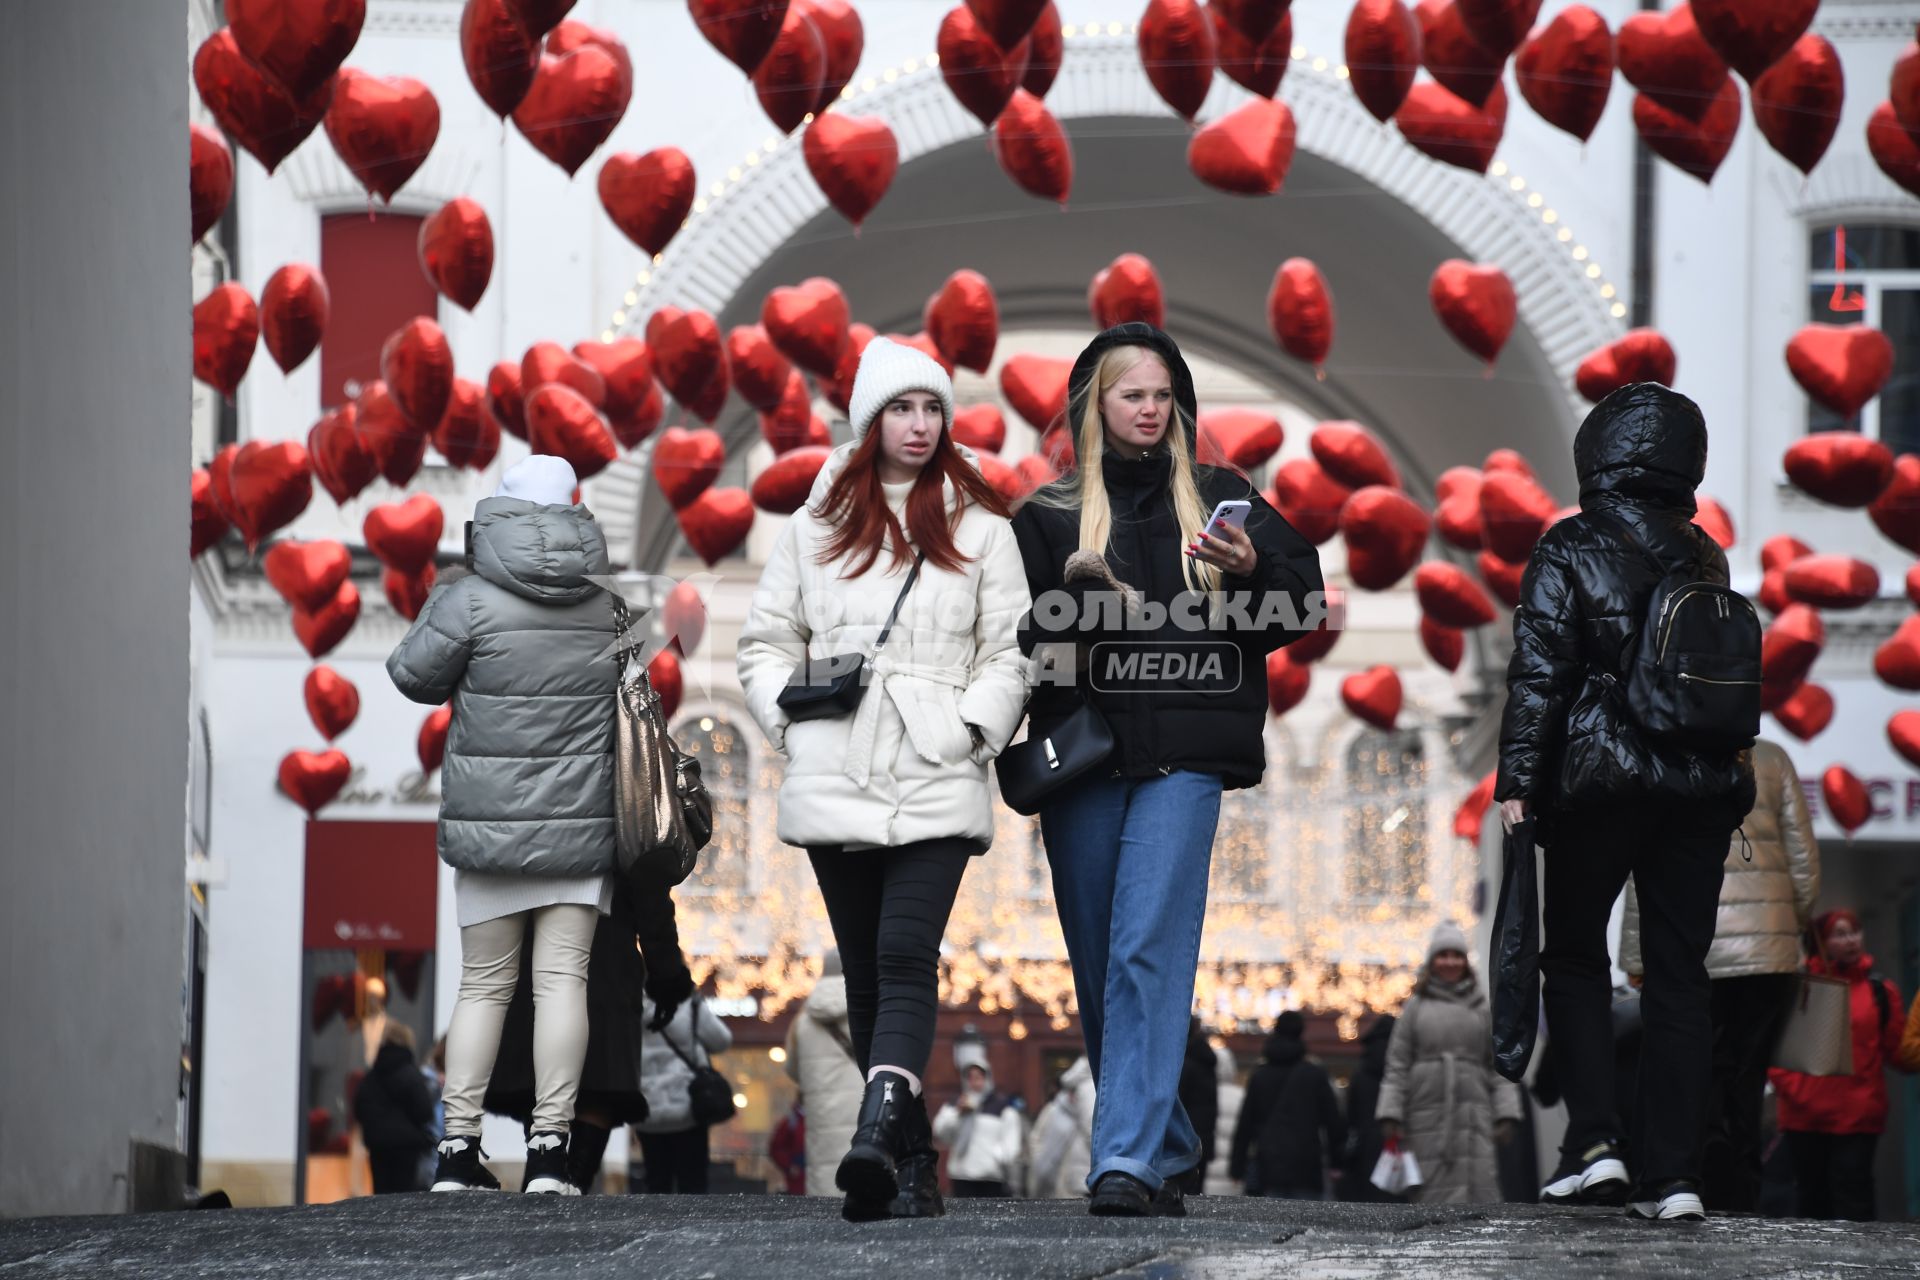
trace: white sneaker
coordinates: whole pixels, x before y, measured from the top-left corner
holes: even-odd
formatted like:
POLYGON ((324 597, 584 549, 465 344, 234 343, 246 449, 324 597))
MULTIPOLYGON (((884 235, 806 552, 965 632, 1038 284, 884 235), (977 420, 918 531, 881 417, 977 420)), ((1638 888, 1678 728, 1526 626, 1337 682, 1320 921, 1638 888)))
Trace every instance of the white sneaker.
POLYGON ((1677 1182, 1669 1185, 1657 1199, 1633 1201, 1629 1208, 1629 1216, 1656 1221, 1703 1221, 1707 1216, 1702 1200, 1692 1185, 1684 1182, 1677 1182))
POLYGON ((1540 1199, 1542 1203, 1618 1205, 1625 1202, 1630 1188, 1628 1172, 1612 1143, 1598 1143, 1582 1154, 1579 1168, 1557 1177, 1542 1189, 1540 1199))

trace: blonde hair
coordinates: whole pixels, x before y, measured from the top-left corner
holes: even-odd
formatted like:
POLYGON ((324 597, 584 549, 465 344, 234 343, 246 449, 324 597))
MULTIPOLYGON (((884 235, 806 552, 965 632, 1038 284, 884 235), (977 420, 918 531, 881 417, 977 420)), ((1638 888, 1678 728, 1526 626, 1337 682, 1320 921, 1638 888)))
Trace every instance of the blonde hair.
MULTIPOLYGON (((1073 424, 1075 465, 1072 473, 1034 493, 1028 500, 1059 509, 1076 509, 1079 513, 1079 548, 1105 555, 1112 533, 1112 509, 1101 474, 1106 447, 1105 426, 1100 409, 1100 398, 1144 358, 1151 358, 1165 367, 1165 360, 1157 351, 1139 345, 1122 345, 1104 351, 1092 375, 1078 424, 1073 424)), ((1170 491, 1183 545, 1195 540, 1211 513, 1198 493, 1195 456, 1186 443, 1197 438, 1197 425, 1176 400, 1166 441, 1171 457, 1170 491)), ((1182 573, 1189 591, 1208 593, 1220 589, 1221 571, 1194 558, 1183 556, 1182 573)))

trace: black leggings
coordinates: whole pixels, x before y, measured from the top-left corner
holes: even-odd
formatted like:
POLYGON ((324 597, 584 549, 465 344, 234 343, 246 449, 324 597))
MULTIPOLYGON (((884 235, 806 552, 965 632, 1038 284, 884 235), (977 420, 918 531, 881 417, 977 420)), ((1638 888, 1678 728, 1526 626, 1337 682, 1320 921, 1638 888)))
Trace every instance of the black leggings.
POLYGON ((940 942, 970 856, 971 842, 956 838, 922 841, 891 848, 866 850, 812 849, 808 850, 840 953, 847 990, 850 1032, 863 1076, 874 1065, 896 1067, 923 1077, 931 1051, 937 1014, 937 970, 940 942))

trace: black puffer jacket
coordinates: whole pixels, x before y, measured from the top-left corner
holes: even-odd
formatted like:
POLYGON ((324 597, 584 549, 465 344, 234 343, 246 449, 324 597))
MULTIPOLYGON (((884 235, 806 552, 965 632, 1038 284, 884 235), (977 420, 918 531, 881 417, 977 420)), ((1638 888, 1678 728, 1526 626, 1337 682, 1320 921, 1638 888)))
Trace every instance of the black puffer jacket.
POLYGON ((392 1042, 381 1044, 374 1062, 360 1082, 353 1101, 354 1117, 361 1127, 365 1146, 371 1151, 408 1150, 426 1151, 433 1146, 434 1104, 412 1050, 392 1042))
POLYGON ((1526 799, 1541 817, 1542 843, 1550 843, 1556 826, 1577 815, 1654 807, 1691 827, 1733 830, 1752 806, 1755 788, 1749 752, 1713 757, 1656 745, 1642 734, 1598 672, 1623 673, 1659 578, 1647 554, 1704 582, 1728 583, 1727 561, 1721 549, 1691 521, 1707 455, 1707 429, 1691 400, 1656 383, 1638 383, 1616 391, 1595 407, 1579 430, 1574 448, 1582 512, 1548 528, 1532 552, 1514 619, 1514 641, 1502 727, 1496 799, 1526 799), (1646 551, 1633 547, 1607 517, 1629 524, 1646 551))
POLYGON ((1317 1193, 1325 1183, 1326 1171, 1345 1152, 1346 1124, 1325 1069, 1307 1059, 1299 1024, 1278 1026, 1265 1045, 1262 1063, 1250 1077, 1235 1131, 1228 1174, 1234 1179, 1247 1182, 1248 1194, 1317 1193))

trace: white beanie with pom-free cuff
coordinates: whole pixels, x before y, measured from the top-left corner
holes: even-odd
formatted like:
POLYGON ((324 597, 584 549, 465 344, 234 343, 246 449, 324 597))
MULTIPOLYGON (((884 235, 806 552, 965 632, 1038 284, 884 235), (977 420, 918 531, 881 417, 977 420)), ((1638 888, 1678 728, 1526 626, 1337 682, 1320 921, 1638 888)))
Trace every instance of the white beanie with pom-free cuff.
POLYGON ((1462 929, 1450 919, 1437 925, 1431 936, 1427 950, 1427 958, 1430 962, 1434 955, 1447 950, 1457 951, 1465 955, 1471 955, 1467 937, 1462 929))
POLYGON ((937 397, 942 404, 944 425, 950 429, 955 411, 952 382, 944 367, 918 349, 877 336, 868 343, 860 358, 849 402, 849 419, 855 443, 862 442, 869 427, 887 405, 910 391, 924 391, 937 397))
POLYGON ((564 459, 553 455, 534 454, 523 459, 505 471, 493 496, 519 499, 542 505, 568 506, 574 503, 573 494, 579 483, 573 467, 564 459))

